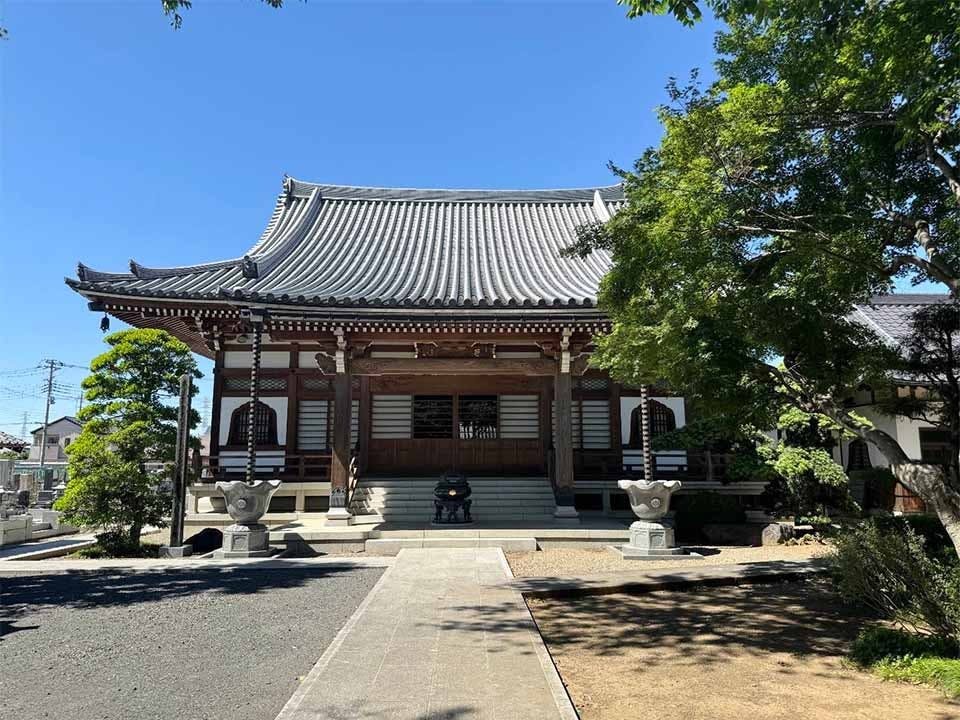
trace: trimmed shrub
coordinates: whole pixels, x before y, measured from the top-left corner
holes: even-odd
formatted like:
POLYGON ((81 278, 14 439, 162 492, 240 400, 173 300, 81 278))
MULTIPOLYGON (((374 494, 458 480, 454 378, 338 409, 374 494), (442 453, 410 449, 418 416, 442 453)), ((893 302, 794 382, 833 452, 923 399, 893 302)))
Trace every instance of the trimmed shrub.
POLYGON ((930 555, 925 548, 925 540, 907 524, 897 527, 870 520, 842 532, 836 539, 836 550, 832 557, 832 565, 839 592, 846 601, 866 607, 881 617, 913 630, 924 629, 957 643, 960 639, 960 567, 946 563, 930 555))
POLYGON ((677 534, 683 537, 699 537, 702 526, 709 523, 741 523, 745 521, 745 513, 735 496, 709 492, 681 495, 674 498, 672 502, 675 512, 675 526, 677 534))

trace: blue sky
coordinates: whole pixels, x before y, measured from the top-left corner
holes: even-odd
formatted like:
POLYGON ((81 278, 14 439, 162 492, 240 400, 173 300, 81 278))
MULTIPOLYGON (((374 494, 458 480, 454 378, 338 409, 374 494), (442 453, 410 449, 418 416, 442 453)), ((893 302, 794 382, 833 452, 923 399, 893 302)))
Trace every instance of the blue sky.
MULTIPOLYGON (((283 173, 318 182, 390 186, 516 188, 588 186, 613 182, 606 161, 627 165, 661 135, 654 109, 665 100, 665 81, 711 64, 713 24, 688 29, 665 17, 628 21, 614 0, 498 2, 295 2, 277 12, 253 0, 226 2, 197 0, 177 32, 168 27, 157 0, 117 2, 53 2, 6 0, 0 19, 11 35, 0 46, 0 234, 3 261, 0 288, 0 430, 19 434, 24 412, 31 427, 42 417, 41 375, 24 372, 48 356, 81 367, 104 348, 97 318, 63 282, 79 261, 98 269, 124 271, 130 258, 154 267, 234 257, 253 244, 270 215, 283 173)), ((83 369, 65 368, 57 377, 62 388, 52 416, 73 413, 83 369)), ((209 362, 203 361, 202 395, 209 395, 209 362)))

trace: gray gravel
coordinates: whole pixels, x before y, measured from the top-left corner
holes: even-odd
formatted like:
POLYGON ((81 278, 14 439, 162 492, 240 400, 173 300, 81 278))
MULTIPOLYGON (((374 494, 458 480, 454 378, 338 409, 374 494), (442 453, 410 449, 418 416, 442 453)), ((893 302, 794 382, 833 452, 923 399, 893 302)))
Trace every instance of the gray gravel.
POLYGON ((0 576, 0 674, 2 716, 12 718, 48 718, 78 720, 272 720, 383 572, 383 568, 353 569, 329 566, 305 569, 260 570, 240 569, 208 569, 140 572, 84 571, 50 575, 0 576))

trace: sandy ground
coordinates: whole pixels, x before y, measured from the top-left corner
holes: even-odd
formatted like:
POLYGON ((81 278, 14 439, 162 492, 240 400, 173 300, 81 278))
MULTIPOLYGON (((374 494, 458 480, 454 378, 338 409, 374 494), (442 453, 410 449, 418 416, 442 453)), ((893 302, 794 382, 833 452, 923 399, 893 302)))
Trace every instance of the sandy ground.
POLYGON ((536 599, 528 601, 582 720, 618 720, 641 717, 645 720, 780 720, 790 716, 811 720, 960 720, 960 705, 948 701, 936 690, 884 681, 846 665, 843 657, 862 622, 838 603, 826 580, 653 593, 639 596, 613 595, 565 599, 536 599))
POLYGON ((662 561, 624 561, 610 549, 548 549, 543 551, 506 553, 511 568, 516 576, 535 577, 582 575, 608 572, 629 571, 633 572, 666 567, 693 567, 766 561, 807 559, 828 553, 830 549, 828 545, 816 544, 812 545, 755 547, 701 546, 692 549, 704 555, 703 559, 666 560, 662 561))

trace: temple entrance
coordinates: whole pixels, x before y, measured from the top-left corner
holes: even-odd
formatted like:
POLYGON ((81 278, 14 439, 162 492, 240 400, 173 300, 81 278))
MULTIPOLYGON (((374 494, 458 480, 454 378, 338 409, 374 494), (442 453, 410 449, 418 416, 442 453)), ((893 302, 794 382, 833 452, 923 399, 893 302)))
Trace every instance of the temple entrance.
MULTIPOLYGON (((477 475, 521 474, 544 474, 546 470, 546 448, 543 444, 540 393, 502 393, 487 385, 487 392, 477 392, 478 388, 453 389, 445 393, 417 392, 406 394, 372 393, 371 431, 368 455, 368 471, 373 473, 411 475, 434 475, 448 471, 477 475)), ((431 387, 428 379, 421 383, 424 391, 431 387)))

